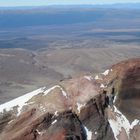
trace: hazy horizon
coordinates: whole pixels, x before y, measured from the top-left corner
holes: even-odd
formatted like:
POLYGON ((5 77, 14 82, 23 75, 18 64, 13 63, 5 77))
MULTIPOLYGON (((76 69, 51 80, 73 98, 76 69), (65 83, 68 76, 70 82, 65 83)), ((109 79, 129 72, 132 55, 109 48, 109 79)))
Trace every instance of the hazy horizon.
POLYGON ((32 0, 28 1, 22 0, 21 1, 17 0, 1 0, 0 3, 0 7, 19 7, 34 6, 49 6, 64 5, 110 5, 114 4, 112 5, 117 4, 131 4, 131 3, 133 4, 140 3, 140 0, 132 0, 134 1, 126 0, 109 0, 111 1, 103 0, 99 1, 97 0, 93 0, 95 1, 91 0, 84 1, 82 0, 75 0, 77 1, 73 0, 69 1, 65 0, 56 0, 52 1, 44 0, 35 0, 37 1, 32 0))
POLYGON ((108 7, 107 8, 111 7, 112 9, 112 7, 115 8, 138 8, 139 10, 140 6, 140 2, 136 3, 121 3, 107 4, 61 4, 47 5, 36 5, 38 6, 33 5, 23 6, 25 5, 21 6, 1 6, 0 4, 0 8, 4 9, 8 8, 10 9, 17 8, 14 10, 22 8, 31 8, 46 7, 73 7, 71 6, 76 7, 81 7, 79 6, 84 7, 98 7, 96 8, 100 7, 98 8, 102 7, 100 8, 106 7, 104 8, 108 7))

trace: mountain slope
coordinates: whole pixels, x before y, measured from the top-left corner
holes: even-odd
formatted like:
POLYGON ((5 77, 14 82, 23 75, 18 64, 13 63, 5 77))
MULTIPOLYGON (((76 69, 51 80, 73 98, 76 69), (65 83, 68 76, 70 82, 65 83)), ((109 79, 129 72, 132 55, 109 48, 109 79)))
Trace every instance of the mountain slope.
POLYGON ((85 75, 64 81, 56 85, 49 89, 47 89, 44 87, 13 100, 4 104, 0 105, 0 140, 15 140, 66 140, 64 139, 73 140, 139 140, 140 138, 140 113, 139 109, 140 105, 139 100, 140 102, 140 59, 133 59, 121 62, 113 66, 109 69, 104 72, 97 75, 85 75))

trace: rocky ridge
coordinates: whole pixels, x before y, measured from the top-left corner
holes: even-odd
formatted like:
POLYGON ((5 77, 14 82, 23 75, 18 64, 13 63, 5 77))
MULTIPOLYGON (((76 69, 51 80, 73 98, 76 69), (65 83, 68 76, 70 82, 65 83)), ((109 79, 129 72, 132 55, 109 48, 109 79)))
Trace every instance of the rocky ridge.
POLYGON ((140 140, 140 102, 140 59, 132 59, 130 60, 121 62, 113 66, 109 69, 102 73, 95 75, 85 75, 67 80, 68 81, 63 81, 48 90, 44 87, 22 96, 4 104, 0 105, 0 139, 3 140, 71 140, 140 140))

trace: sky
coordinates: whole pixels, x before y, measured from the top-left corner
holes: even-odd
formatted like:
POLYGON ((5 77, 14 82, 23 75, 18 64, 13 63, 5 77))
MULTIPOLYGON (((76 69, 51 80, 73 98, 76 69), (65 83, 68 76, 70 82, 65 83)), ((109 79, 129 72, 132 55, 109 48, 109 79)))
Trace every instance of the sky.
POLYGON ((0 7, 3 6, 39 6, 54 5, 72 5, 76 4, 74 5, 80 4, 78 5, 87 4, 107 4, 122 3, 133 3, 131 2, 135 3, 139 2, 140 4, 140 0, 0 0, 0 7))

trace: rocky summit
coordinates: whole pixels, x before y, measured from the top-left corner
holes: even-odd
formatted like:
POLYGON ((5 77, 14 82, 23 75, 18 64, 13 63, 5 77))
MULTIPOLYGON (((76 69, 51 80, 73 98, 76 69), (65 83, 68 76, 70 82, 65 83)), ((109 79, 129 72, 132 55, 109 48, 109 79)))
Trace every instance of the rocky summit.
POLYGON ((75 77, 65 81, 61 81, 59 84, 54 86, 49 89, 43 87, 32 92, 24 95, 4 104, 0 105, 0 140, 140 140, 140 59, 131 59, 127 61, 124 61, 114 65, 110 68, 103 72, 98 74, 84 75, 75 78, 75 77))

